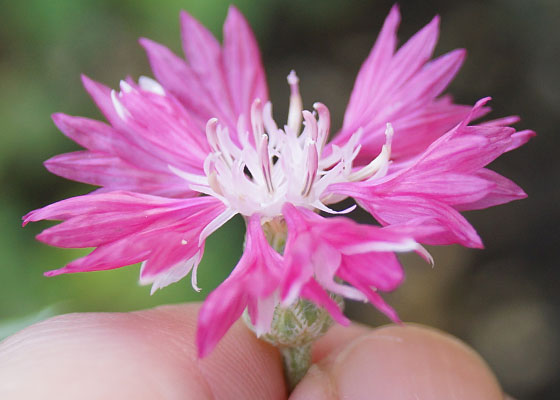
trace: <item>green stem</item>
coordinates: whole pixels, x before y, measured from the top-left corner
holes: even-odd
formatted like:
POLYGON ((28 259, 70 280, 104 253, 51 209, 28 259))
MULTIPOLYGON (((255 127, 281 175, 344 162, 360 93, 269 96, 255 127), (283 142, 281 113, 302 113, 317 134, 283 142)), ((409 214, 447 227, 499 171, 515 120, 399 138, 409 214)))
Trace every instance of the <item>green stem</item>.
POLYGON ((311 364, 311 343, 296 347, 284 347, 280 349, 283 357, 284 371, 290 393, 301 380, 308 370, 311 364))

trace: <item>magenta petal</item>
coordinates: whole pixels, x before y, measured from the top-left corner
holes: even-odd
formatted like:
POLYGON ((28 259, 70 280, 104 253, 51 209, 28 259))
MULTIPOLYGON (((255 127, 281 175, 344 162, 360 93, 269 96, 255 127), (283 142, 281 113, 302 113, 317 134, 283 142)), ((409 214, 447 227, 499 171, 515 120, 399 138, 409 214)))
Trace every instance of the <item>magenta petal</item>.
POLYGON ((360 282, 370 287, 374 287, 380 290, 388 292, 396 289, 404 281, 404 272, 395 254, 391 252, 372 252, 360 254, 350 255, 345 255, 340 269, 337 275, 342 279, 349 282, 351 281, 360 282))
POLYGON ((535 132, 531 130, 524 130, 515 133, 511 136, 512 142, 510 146, 506 149, 506 151, 510 151, 515 149, 523 145, 528 142, 529 139, 537 135, 536 134, 535 132))
POLYGON ((422 220, 422 224, 429 226, 429 230, 419 229, 413 236, 418 242, 435 245, 444 245, 458 243, 467 247, 482 248, 482 241, 472 226, 453 208, 439 201, 417 196, 403 196, 390 196, 361 199, 359 203, 379 221, 385 225, 415 223, 422 220), (431 224, 441 227, 439 233, 431 224), (426 232, 430 233, 427 237, 426 232))
POLYGON ((110 192, 112 193, 93 194, 67 199, 38 210, 33 211, 24 217, 24 223, 45 219, 63 220, 64 222, 47 229, 38 235, 38 239, 46 243, 62 247, 98 247, 90 255, 74 261, 63 268, 50 274, 85 271, 115 268, 146 260, 151 261, 152 268, 147 268, 143 275, 156 275, 165 271, 182 260, 188 260, 200 251, 199 236, 202 230, 225 209, 219 200, 210 197, 176 200, 127 192, 110 192))
POLYGON ((352 322, 343 314, 338 305, 316 281, 310 279, 302 289, 301 295, 321 307, 328 311, 335 321, 342 325, 347 326, 352 322))
POLYGON ((230 328, 240 317, 248 304, 247 294, 243 292, 243 288, 226 281, 220 285, 217 289, 208 295, 199 312, 196 339, 198 351, 198 356, 201 358, 206 357, 213 349, 230 328))
POLYGON ((260 225, 260 216, 256 214, 249 219, 247 230, 246 245, 242 257, 228 278, 215 290, 208 297, 200 310, 197 337, 197 343, 200 357, 204 357, 214 348, 217 343, 248 306, 258 330, 265 332, 270 328, 271 316, 270 310, 277 304, 273 302, 268 306, 264 304, 277 289, 281 270, 281 256, 272 249, 268 243, 260 225), (264 322, 268 322, 268 327, 264 322))
POLYGON ((480 179, 484 179, 492 185, 490 190, 485 191, 484 196, 478 200, 468 203, 455 204, 454 207, 459 210, 473 210, 482 209, 501 204, 507 203, 514 200, 518 200, 527 197, 526 193, 512 181, 500 175, 493 171, 483 168, 475 174, 480 179))
POLYGON ((303 296, 325 308, 336 318, 340 318, 340 310, 335 309, 325 290, 357 300, 366 300, 369 296, 384 307, 384 313, 388 310, 377 298, 369 293, 373 287, 383 290, 393 290, 403 281, 403 271, 393 251, 410 251, 419 249, 418 245, 411 237, 410 231, 381 228, 358 224, 347 218, 342 217, 324 218, 306 209, 295 207, 289 203, 284 206, 283 211, 288 230, 288 237, 284 254, 285 270, 281 286, 282 300, 286 303, 292 302, 299 296, 303 296), (352 284, 360 281, 361 287, 352 284), (350 283, 352 286, 340 282, 340 280, 350 283))

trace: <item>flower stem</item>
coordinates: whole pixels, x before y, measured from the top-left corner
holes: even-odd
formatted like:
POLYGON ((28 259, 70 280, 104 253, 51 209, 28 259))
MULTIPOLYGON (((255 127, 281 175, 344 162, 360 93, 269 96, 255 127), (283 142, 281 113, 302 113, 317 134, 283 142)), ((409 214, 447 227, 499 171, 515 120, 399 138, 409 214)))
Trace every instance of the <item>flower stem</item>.
POLYGON ((292 392, 295 387, 301 380, 308 370, 311 364, 311 342, 303 345, 295 347, 282 347, 280 350, 283 357, 283 361, 285 377, 287 381, 289 392, 292 392))

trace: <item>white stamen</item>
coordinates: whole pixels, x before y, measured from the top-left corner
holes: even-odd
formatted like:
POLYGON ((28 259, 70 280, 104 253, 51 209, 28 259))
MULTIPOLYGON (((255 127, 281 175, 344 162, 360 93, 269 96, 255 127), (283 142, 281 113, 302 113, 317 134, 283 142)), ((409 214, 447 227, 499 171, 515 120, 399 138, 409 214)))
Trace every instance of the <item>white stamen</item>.
POLYGON ((191 284, 193 288, 196 292, 200 292, 201 288, 197 286, 197 274, 199 263, 201 258, 201 254, 200 251, 191 259, 193 260, 193 264, 191 272, 191 284))
POLYGON ((176 175, 191 183, 193 183, 201 185, 208 185, 208 180, 206 176, 204 175, 193 174, 179 169, 171 165, 168 165, 169 170, 175 174, 176 175))
POLYGON ((319 117, 318 120, 318 140, 317 138, 319 154, 321 153, 325 145, 329 135, 330 123, 330 113, 328 109, 324 104, 318 102, 314 104, 314 108, 317 112, 319 117))
POLYGON ((316 142, 317 140, 318 134, 318 130, 317 121, 313 115, 313 114, 306 110, 302 112, 303 117, 305 121, 305 130, 307 134, 306 136, 312 140, 316 142))
POLYGON ((264 126, 262 112, 262 104, 260 99, 255 99, 252 105, 251 110, 251 118, 253 133, 255 141, 255 148, 259 149, 260 145, 260 140, 264 133, 264 126))
POLYGON ((289 126, 291 130, 298 134, 301 128, 302 116, 302 112, 303 108, 302 99, 299 90, 299 79, 296 74, 294 70, 292 70, 287 78, 288 83, 290 87, 290 100, 288 117, 288 121, 287 125, 289 126))
POLYGON ((273 193, 274 189, 272 181, 271 170, 270 158, 268 150, 269 143, 267 134, 263 134, 262 136, 259 154, 261 169, 266 183, 267 189, 269 193, 273 193))
POLYGON ((219 151, 217 132, 217 128, 218 120, 217 118, 212 118, 207 122, 206 127, 206 132, 207 140, 211 147, 215 152, 219 151))
POLYGON ((348 177, 349 180, 354 181, 361 181, 369 178, 373 176, 377 172, 383 170, 386 172, 389 163, 391 152, 391 144, 394 132, 391 124, 387 122, 387 127, 385 132, 386 138, 386 144, 382 146, 382 149, 379 155, 372 161, 367 165, 358 171, 351 173, 348 177))
POLYGON ((304 187, 302 191, 302 196, 307 197, 310 193, 313 187, 314 182, 317 175, 318 165, 318 160, 317 149, 314 141, 310 140, 306 145, 306 154, 307 158, 306 163, 306 176, 305 183, 304 187))

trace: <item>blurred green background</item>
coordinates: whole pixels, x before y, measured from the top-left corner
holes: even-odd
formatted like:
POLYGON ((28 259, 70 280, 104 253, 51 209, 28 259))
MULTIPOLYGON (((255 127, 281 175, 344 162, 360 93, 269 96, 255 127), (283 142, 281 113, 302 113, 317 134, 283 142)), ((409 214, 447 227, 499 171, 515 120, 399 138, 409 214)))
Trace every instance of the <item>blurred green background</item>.
MULTIPOLYGON (((429 324, 456 334, 483 354, 509 392, 522 399, 554 398, 560 391, 557 382, 560 335, 558 283, 560 275, 556 253, 559 238, 560 169, 557 156, 560 97, 560 33, 558 27, 560 4, 557 0, 495 0, 460 2, 434 1, 400 1, 403 19, 399 33, 401 43, 438 13, 442 16, 441 36, 436 55, 463 46, 470 52, 465 65, 450 89, 458 102, 471 103, 487 95, 493 96, 494 117, 518 112, 523 118, 518 128, 534 128, 540 136, 521 149, 498 160, 492 168, 516 180, 529 194, 529 199, 489 210, 469 213, 468 218, 478 230, 487 247, 483 252, 453 247, 431 249, 437 264, 433 270, 413 257, 404 257, 408 277, 404 287, 387 297, 405 320, 429 324)), ((58 1, 27 0, 18 2, 2 2, 0 21, 0 179, 3 189, 0 195, 0 338, 32 322, 57 313, 77 311, 125 311, 168 303, 201 300, 228 274, 241 253, 243 230, 241 220, 234 220, 210 238, 199 273, 201 293, 192 291, 188 278, 150 296, 148 287, 138 286, 138 265, 111 271, 43 278, 42 272, 61 266, 86 252, 53 248, 37 243, 33 236, 50 224, 38 223, 21 229, 21 216, 30 210, 67 197, 88 192, 93 188, 50 175, 40 164, 49 157, 79 148, 54 128, 49 115, 56 112, 102 118, 80 85, 80 72, 115 88, 124 76, 151 75, 146 58, 136 39, 141 36, 149 37, 180 53, 178 10, 188 10, 215 33, 220 34, 229 1, 72 0, 58 1)), ((328 0, 247 0, 234 2, 248 18, 261 46, 276 117, 281 121, 287 112, 288 92, 285 77, 292 67, 298 72, 306 108, 316 101, 323 101, 332 111, 335 128, 339 126, 359 66, 368 53, 392 1, 328 0)), ((347 310, 353 318, 377 325, 388 322, 371 307, 352 303, 347 310)))

